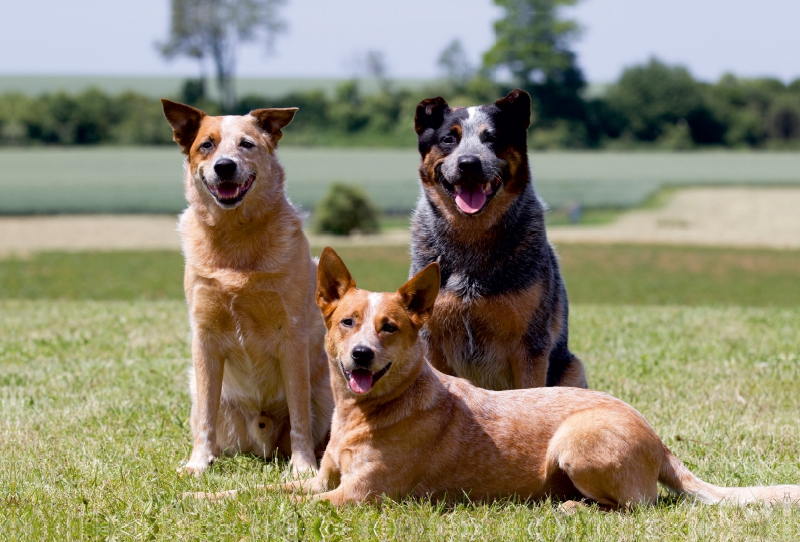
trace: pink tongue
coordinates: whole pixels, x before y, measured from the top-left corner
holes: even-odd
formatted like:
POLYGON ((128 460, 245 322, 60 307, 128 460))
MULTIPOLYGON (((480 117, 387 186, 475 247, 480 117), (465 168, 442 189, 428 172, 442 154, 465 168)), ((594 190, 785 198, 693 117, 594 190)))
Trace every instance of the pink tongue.
POLYGON ((351 372, 349 383, 351 390, 359 394, 367 393, 371 389, 373 382, 373 376, 372 372, 362 369, 357 369, 351 372))
POLYGON ((486 195, 480 187, 478 187, 472 191, 467 191, 463 189, 460 193, 456 194, 455 200, 459 208, 464 212, 468 214, 473 214, 481 210, 486 201, 486 195))
POLYGON ((230 198, 235 196, 237 191, 238 185, 232 182, 222 182, 218 187, 218 192, 221 197, 226 198, 230 198))

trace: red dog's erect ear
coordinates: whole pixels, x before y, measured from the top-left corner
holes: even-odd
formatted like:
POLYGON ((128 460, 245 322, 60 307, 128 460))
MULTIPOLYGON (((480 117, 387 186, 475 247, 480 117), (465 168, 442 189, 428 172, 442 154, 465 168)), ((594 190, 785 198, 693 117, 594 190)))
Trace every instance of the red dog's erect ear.
POLYGON ((530 126, 531 108, 531 100, 530 96, 526 91, 519 89, 514 89, 504 98, 499 99, 495 103, 502 111, 507 112, 523 123, 524 130, 530 126))
POLYGON ((272 139, 276 144, 281 139, 282 135, 281 129, 288 125, 293 119, 295 114, 299 108, 269 108, 267 109, 259 109, 251 111, 250 115, 256 118, 257 123, 263 131, 271 135, 272 139))
POLYGON ((354 281, 344 263, 332 248, 326 247, 321 254, 318 265, 316 301, 321 310, 327 325, 330 316, 345 293, 356 286, 354 281))
POLYGON ((443 122, 445 114, 449 107, 445 100, 441 96, 435 98, 425 99, 418 104, 415 114, 415 132, 419 135, 423 133, 426 129, 431 128, 436 129, 440 127, 443 122))
POLYGON ((189 150, 199 130, 202 119, 207 115, 203 111, 187 105, 165 99, 161 99, 164 114, 173 131, 173 138, 182 148, 183 153, 189 155, 189 150))
POLYGON ((411 315, 411 319, 415 326, 421 327, 429 317, 431 313, 440 288, 440 267, 438 263, 434 262, 427 266, 413 277, 405 284, 398 289, 397 294, 401 297, 403 304, 411 315))

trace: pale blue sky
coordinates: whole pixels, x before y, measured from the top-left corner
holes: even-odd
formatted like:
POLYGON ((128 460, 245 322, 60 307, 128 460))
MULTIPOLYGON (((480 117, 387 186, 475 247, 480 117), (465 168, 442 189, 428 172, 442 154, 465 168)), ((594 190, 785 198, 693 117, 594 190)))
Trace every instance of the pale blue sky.
MULTIPOLYGON (((625 66, 642 62, 655 55, 668 62, 685 64, 700 79, 715 80, 727 70, 743 76, 776 76, 788 82, 800 76, 800 0, 585 0, 568 12, 586 29, 575 46, 580 64, 592 82, 608 82, 617 78, 625 66)), ((437 75, 436 58, 444 46, 456 37, 461 39, 475 63, 493 40, 492 22, 499 13, 490 0, 290 0, 283 12, 290 31, 277 40, 275 55, 267 56, 257 44, 241 50, 238 73, 253 76, 348 76, 354 74, 354 57, 370 49, 384 52, 391 76, 428 78, 437 75)), ((39 0, 35 2, 5 1, 0 26, 0 74, 196 75, 197 63, 186 61, 165 62, 154 49, 153 43, 166 37, 169 21, 169 0, 139 0, 130 3, 105 0, 39 0)))

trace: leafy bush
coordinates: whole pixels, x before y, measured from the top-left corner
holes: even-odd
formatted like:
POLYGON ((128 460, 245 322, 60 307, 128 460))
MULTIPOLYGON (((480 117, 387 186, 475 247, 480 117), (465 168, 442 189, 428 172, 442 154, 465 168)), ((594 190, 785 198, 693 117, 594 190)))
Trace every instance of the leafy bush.
POLYGON ((364 191, 358 187, 341 183, 333 183, 327 194, 318 204, 315 211, 315 231, 322 233, 330 233, 338 235, 348 235, 355 231, 363 233, 377 233, 379 229, 378 217, 380 213, 364 191))

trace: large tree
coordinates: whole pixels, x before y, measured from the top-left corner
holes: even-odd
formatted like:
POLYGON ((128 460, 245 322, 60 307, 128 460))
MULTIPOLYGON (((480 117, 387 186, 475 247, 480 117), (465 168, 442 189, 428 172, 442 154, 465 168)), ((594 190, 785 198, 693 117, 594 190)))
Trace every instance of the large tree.
POLYGON ((570 50, 571 44, 581 31, 576 21, 560 18, 560 8, 573 6, 580 0, 494 0, 495 4, 504 9, 505 13, 495 24, 496 43, 484 56, 484 69, 506 68, 514 79, 514 84, 522 87, 532 95, 539 119, 545 121, 558 118, 579 119, 584 115, 583 103, 578 92, 586 85, 582 71, 577 67, 575 54, 570 50))
POLYGON ((232 111, 236 103, 235 83, 236 55, 237 46, 241 43, 262 39, 269 50, 272 46, 276 35, 285 29, 285 24, 278 16, 278 10, 287 0, 171 0, 172 15, 169 39, 158 46, 164 57, 171 58, 181 55, 201 60, 209 57, 213 63, 223 110, 232 111))

